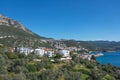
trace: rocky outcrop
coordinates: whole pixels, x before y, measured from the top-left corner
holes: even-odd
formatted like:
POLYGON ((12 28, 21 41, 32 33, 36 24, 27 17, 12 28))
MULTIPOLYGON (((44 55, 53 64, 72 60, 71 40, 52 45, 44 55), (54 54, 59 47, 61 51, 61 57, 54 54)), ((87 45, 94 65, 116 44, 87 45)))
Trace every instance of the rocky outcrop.
POLYGON ((19 22, 8 17, 1 14, 0 15, 0 25, 12 26, 23 30, 28 33, 33 34, 32 31, 31 31, 26 28, 19 22))

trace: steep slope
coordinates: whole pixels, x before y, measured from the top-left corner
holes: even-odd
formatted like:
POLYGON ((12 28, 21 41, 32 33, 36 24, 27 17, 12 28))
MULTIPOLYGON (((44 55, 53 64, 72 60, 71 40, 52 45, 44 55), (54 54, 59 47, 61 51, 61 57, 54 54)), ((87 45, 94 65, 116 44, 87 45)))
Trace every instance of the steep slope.
POLYGON ((39 38, 41 37, 33 33, 29 33, 21 29, 17 28, 13 26, 0 25, 0 38, 10 37, 19 38, 30 37, 39 38))
POLYGON ((19 22, 8 17, 1 14, 0 15, 0 25, 12 26, 12 27, 21 29, 26 32, 32 34, 33 34, 30 30, 25 27, 19 22))
POLYGON ((41 39, 46 39, 48 38, 42 37, 36 34, 22 25, 21 23, 17 21, 7 17, 1 14, 0 15, 0 44, 4 44, 6 46, 17 46, 21 45, 28 46, 41 46, 39 45, 45 46, 43 45, 48 43, 45 43, 41 42, 41 39))

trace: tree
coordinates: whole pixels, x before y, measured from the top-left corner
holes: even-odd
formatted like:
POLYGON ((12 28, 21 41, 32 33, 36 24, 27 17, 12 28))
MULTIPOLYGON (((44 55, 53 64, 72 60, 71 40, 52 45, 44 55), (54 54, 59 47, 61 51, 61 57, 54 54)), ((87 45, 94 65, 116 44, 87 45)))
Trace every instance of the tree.
POLYGON ((7 57, 10 59, 17 59, 19 57, 14 53, 12 53, 6 52, 7 57))
POLYGON ((28 64, 27 68, 29 72, 36 72, 37 70, 36 66, 33 64, 28 64))
POLYGON ((62 58, 63 55, 58 53, 57 53, 55 57, 53 58, 62 58))
POLYGON ((91 57, 91 60, 95 60, 96 62, 96 58, 93 54, 91 57))
POLYGON ((7 73, 7 62, 3 55, 1 53, 0 56, 0 74, 4 74, 7 73))

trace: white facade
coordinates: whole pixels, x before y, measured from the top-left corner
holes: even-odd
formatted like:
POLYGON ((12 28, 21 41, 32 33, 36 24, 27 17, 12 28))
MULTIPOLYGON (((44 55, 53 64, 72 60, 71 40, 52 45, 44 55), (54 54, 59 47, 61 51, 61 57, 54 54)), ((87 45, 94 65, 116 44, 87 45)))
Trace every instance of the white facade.
POLYGON ((33 52, 33 49, 29 48, 20 47, 16 49, 18 50, 17 51, 21 53, 24 53, 25 55, 29 55, 28 54, 33 52))
POLYGON ((49 56, 47 57, 53 57, 54 55, 54 51, 48 51, 47 55, 49 56))
POLYGON ((38 49, 40 48, 36 49, 35 49, 34 53, 37 55, 43 56, 45 52, 45 50, 43 49, 38 49))
POLYGON ((68 60, 72 60, 72 57, 68 57, 64 58, 60 58, 61 61, 68 60))
POLYGON ((62 57, 66 57, 70 56, 70 51, 68 50, 59 50, 59 54, 62 54, 64 56, 62 57))

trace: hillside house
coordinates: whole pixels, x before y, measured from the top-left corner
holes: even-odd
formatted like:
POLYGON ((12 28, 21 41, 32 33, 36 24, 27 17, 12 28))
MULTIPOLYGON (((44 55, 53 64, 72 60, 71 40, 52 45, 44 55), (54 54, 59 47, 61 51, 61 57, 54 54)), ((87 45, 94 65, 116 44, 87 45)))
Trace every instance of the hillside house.
POLYGON ((70 55, 70 51, 69 50, 61 49, 63 50, 59 50, 58 53, 63 55, 63 57, 69 57, 70 55))
POLYGON ((23 47, 17 47, 17 52, 21 53, 25 53, 23 54, 27 55, 33 52, 34 50, 32 48, 28 48, 21 46, 23 47))
POLYGON ((40 56, 44 56, 45 52, 46 51, 42 48, 38 48, 34 50, 34 52, 35 54, 40 56))

